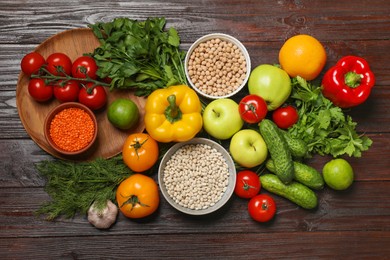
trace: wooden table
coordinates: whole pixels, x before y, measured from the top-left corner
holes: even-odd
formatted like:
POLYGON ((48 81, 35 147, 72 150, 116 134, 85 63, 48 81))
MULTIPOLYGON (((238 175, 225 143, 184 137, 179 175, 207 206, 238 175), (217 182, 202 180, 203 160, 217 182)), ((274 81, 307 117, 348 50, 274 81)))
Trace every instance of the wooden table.
MULTIPOLYGON (((390 258, 390 77, 390 2, 386 0, 332 1, 262 1, 258 0, 200 1, 181 0, 155 1, 69 1, 5 0, 0 2, 0 151, 0 259, 101 259, 124 258, 128 259, 187 258, 226 259, 297 258, 346 258, 381 259, 390 258), (35 216, 34 212, 49 198, 43 189, 45 182, 33 167, 34 163, 53 158, 31 140, 20 121, 16 104, 15 92, 21 58, 50 36, 68 29, 85 27, 92 22, 109 21, 118 16, 140 19, 157 16, 167 18, 168 26, 176 27, 182 40, 182 49, 187 49, 192 42, 205 34, 219 32, 230 34, 242 41, 249 51, 253 66, 265 63, 278 63, 278 51, 285 40, 293 35, 303 33, 312 35, 323 43, 328 54, 327 69, 342 56, 351 54, 365 57, 371 65, 378 81, 369 99, 366 103, 347 112, 358 124, 358 131, 370 137, 374 142, 370 150, 364 153, 362 158, 348 158, 356 172, 356 179, 349 191, 337 192, 326 188, 319 192, 319 207, 314 211, 308 211, 300 208, 288 201, 275 196, 278 207, 277 215, 271 223, 263 224, 252 221, 246 211, 246 201, 233 197, 227 207, 213 215, 199 218, 191 217, 177 212, 162 199, 158 214, 151 220, 144 223, 135 222, 120 215, 116 224, 109 231, 101 231, 90 226, 85 216, 49 222, 35 216)), ((308 162, 320 171, 329 158, 317 156, 308 162)))

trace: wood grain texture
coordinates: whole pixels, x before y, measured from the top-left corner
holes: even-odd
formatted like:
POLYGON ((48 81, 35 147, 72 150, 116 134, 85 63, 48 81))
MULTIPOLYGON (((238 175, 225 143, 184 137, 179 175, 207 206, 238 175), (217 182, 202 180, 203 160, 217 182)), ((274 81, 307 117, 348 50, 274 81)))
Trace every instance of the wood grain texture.
MULTIPOLYGON (((337 192, 327 188, 317 193, 319 201, 319 207, 314 210, 305 210, 278 196, 273 196, 278 207, 277 214, 271 222, 263 224, 252 221, 246 210, 247 205, 246 201, 234 196, 228 204, 215 213, 203 216, 191 216, 178 212, 162 199, 157 213, 147 218, 140 220, 130 220, 122 215, 118 216, 117 223, 108 231, 102 234, 119 235, 127 235, 185 234, 238 233, 246 234, 251 233, 256 233, 260 236, 266 233, 323 232, 335 232, 389 231, 390 218, 382 217, 390 215, 390 191, 386 188, 388 183, 375 181, 365 182, 356 181, 350 190, 343 192, 337 192), (372 201, 376 201, 375 207, 372 207, 372 201)), ((71 237, 78 235, 97 236, 103 232, 96 229, 87 222, 86 216, 80 215, 72 219, 58 219, 54 222, 48 222, 44 220, 44 216, 36 216, 35 213, 43 202, 50 199, 48 195, 39 188, 4 188, 0 191, 2 207, 0 211, 0 225, 2 237, 8 237, 12 238, 21 237, 62 236, 71 237)))
MULTIPOLYGON (((388 64, 390 57, 390 1, 384 0, 311 1, 215 0, 191 1, 187 0, 105 1, 86 1, 2 0, 0 4, 0 217, 0 259, 178 259, 258 259, 262 258, 323 259, 390 259, 390 147, 390 68, 388 64), (29 136, 20 120, 17 105, 16 87, 20 70, 19 64, 22 56, 33 50, 46 39, 62 31, 77 28, 86 28, 88 24, 109 20, 123 16, 140 20, 155 16, 167 17, 167 28, 172 26, 177 29, 182 40, 181 48, 187 50, 192 42, 207 33, 221 32, 230 34, 238 38, 248 49, 253 66, 265 63, 273 64, 278 62, 278 51, 286 39, 298 33, 306 33, 315 36, 324 44, 328 57, 326 69, 333 65, 340 57, 347 55, 359 55, 367 59, 376 77, 376 84, 370 97, 365 104, 347 111, 358 124, 358 132, 367 134, 374 142, 370 150, 364 153, 362 158, 347 158, 355 169, 356 179, 350 190, 338 192, 326 188, 317 192, 320 207, 312 211, 304 210, 282 198, 275 197, 278 209, 275 219, 270 223, 262 224, 252 221, 246 211, 247 202, 234 196, 228 204, 215 214, 203 217, 191 217, 176 211, 163 200, 156 214, 141 221, 134 221, 119 215, 117 222, 110 230, 103 231, 92 228, 84 215, 49 222, 35 215, 35 211, 50 198, 44 190, 45 181, 34 168, 34 164, 43 160, 53 160, 52 156, 39 147, 29 136)), ((331 158, 316 156, 306 162, 318 170, 331 158)))
POLYGON ((33 238, 24 238, 0 239, 0 257, 7 259, 11 256, 27 255, 33 259, 163 259, 264 259, 287 259, 291 258, 300 259, 349 259, 353 256, 358 256, 359 259, 388 259, 390 248, 382 246, 390 243, 390 232, 382 232, 368 231, 366 232, 329 232, 283 233, 269 233, 262 235, 250 233, 244 235, 236 233, 221 234, 199 234, 195 235, 181 234, 153 235, 139 235, 135 237, 130 235, 114 236, 108 233, 97 236, 83 236, 76 240, 70 237, 49 238, 45 237, 33 238))

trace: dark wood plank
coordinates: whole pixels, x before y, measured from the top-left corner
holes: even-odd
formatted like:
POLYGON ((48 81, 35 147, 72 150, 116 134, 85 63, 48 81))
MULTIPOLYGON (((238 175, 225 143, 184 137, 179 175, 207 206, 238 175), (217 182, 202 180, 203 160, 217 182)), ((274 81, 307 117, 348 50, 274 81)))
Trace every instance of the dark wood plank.
MULTIPOLYGON (((305 210, 286 200, 274 195, 277 206, 277 215, 270 223, 262 224, 252 221, 247 212, 247 201, 233 196, 229 204, 216 213, 207 216, 193 217, 180 213, 173 208, 162 198, 158 212, 152 217, 139 221, 129 220, 120 213, 117 223, 108 231, 112 235, 127 235, 181 233, 191 234, 202 233, 257 233, 260 237, 262 233, 305 232, 331 232, 352 231, 359 232, 363 230, 368 231, 385 231, 390 224, 390 218, 386 217, 390 215, 390 182, 364 181, 356 181, 349 190, 341 192, 331 190, 327 188, 318 192, 319 206, 316 210, 305 210)), ((0 223, 1 237, 28 237, 51 236, 98 235, 103 233, 89 225, 85 216, 77 216, 73 219, 58 219, 54 222, 45 221, 43 217, 34 216, 35 212, 44 202, 49 200, 48 195, 40 188, 1 188, 0 193, 0 223)))
POLYGON ((389 27, 389 2, 385 0, 363 1, 304 1, 273 2, 250 0, 246 1, 168 1, 163 4, 152 1, 134 2, 130 4, 119 1, 89 3, 89 5, 72 5, 55 2, 48 4, 44 1, 39 1, 22 5, 11 1, 1 5, 2 15, 0 21, 7 29, 0 37, 0 43, 38 43, 51 35, 64 30, 79 27, 84 27, 89 23, 95 23, 101 21, 109 21, 118 16, 125 16, 135 19, 146 19, 152 16, 163 16, 167 18, 170 26, 175 26, 182 32, 184 41, 191 41, 205 34, 215 31, 248 37, 253 41, 276 41, 287 38, 298 33, 307 33, 317 36, 323 36, 326 41, 353 39, 353 40, 370 39, 384 40, 388 39, 389 27), (24 21, 14 21, 13 15, 16 9, 23 15, 24 21), (41 34, 35 34, 38 30, 41 34), (54 16, 55 20, 51 21, 54 16), (31 10, 35 10, 32 14, 31 10))
POLYGON ((390 254, 390 231, 381 232, 368 231, 366 232, 307 232, 303 233, 291 232, 260 234, 252 233, 242 234, 234 233, 222 234, 218 233, 193 235, 181 234, 146 235, 130 236, 132 235, 113 236, 108 232, 103 232, 98 236, 82 236, 76 239, 69 237, 50 238, 46 237, 32 238, 14 238, 0 239, 0 258, 5 259, 13 258, 22 259, 150 259, 283 259, 287 258, 302 259, 388 259, 390 254))

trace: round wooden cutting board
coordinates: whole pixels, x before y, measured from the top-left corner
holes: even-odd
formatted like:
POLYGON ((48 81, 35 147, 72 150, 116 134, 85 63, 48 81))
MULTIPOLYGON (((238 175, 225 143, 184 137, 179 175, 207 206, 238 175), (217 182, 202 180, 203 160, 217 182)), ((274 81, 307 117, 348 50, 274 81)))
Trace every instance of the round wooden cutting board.
MULTIPOLYGON (((129 134, 138 132, 142 132, 145 128, 144 121, 144 114, 145 98, 135 96, 132 91, 119 91, 117 90, 111 91, 107 88, 108 99, 106 107, 95 112, 98 123, 98 135, 95 145, 86 153, 76 157, 68 157, 58 153, 50 147, 45 138, 43 129, 45 117, 51 109, 60 104, 58 100, 52 99, 51 101, 42 103, 37 102, 30 97, 28 90, 29 77, 22 72, 19 76, 16 91, 16 99, 19 116, 24 127, 32 139, 44 150, 55 157, 62 159, 78 161, 88 161, 99 157, 107 159, 119 154, 125 141, 129 134), (106 116, 106 108, 112 102, 118 98, 128 98, 134 101, 138 106, 140 113, 140 117, 138 125, 132 129, 126 131, 120 130, 111 125, 106 116)), ((46 58, 51 54, 55 52, 62 52, 68 55, 73 62, 78 57, 84 54, 93 52, 95 48, 99 46, 99 42, 91 30, 87 28, 69 30, 62 32, 51 37, 38 46, 35 50, 40 53, 46 58)))

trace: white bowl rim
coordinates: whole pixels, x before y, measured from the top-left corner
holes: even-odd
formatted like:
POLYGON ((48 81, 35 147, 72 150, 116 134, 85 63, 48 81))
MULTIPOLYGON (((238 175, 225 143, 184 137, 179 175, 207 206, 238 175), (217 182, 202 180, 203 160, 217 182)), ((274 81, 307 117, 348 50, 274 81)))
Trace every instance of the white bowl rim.
POLYGON ((216 211, 222 207, 228 202, 231 197, 233 193, 236 182, 236 170, 235 165, 233 160, 225 148, 216 142, 212 140, 205 138, 194 138, 186 142, 177 143, 170 148, 165 154, 162 159, 159 166, 158 173, 158 179, 160 190, 163 196, 168 203, 173 207, 179 211, 191 215, 205 215, 216 211), (176 203, 170 196, 165 188, 163 177, 163 170, 167 162, 170 158, 172 154, 176 152, 179 148, 191 144, 207 144, 221 152, 224 157, 225 158, 229 168, 229 173, 227 190, 223 195, 221 199, 212 206, 205 209, 195 210, 187 208, 176 203))
POLYGON ((251 63, 250 56, 245 46, 236 38, 230 35, 223 33, 212 33, 203 36, 196 40, 190 47, 186 54, 184 65, 185 69, 185 73, 189 84, 197 93, 207 98, 212 99, 218 99, 231 97, 241 91, 246 84, 249 78, 251 71, 251 63), (193 51, 200 43, 214 38, 218 38, 229 41, 238 46, 242 52, 246 60, 246 67, 247 69, 245 78, 242 84, 234 91, 226 95, 222 96, 215 96, 209 95, 199 90, 193 83, 188 73, 188 61, 193 51))

